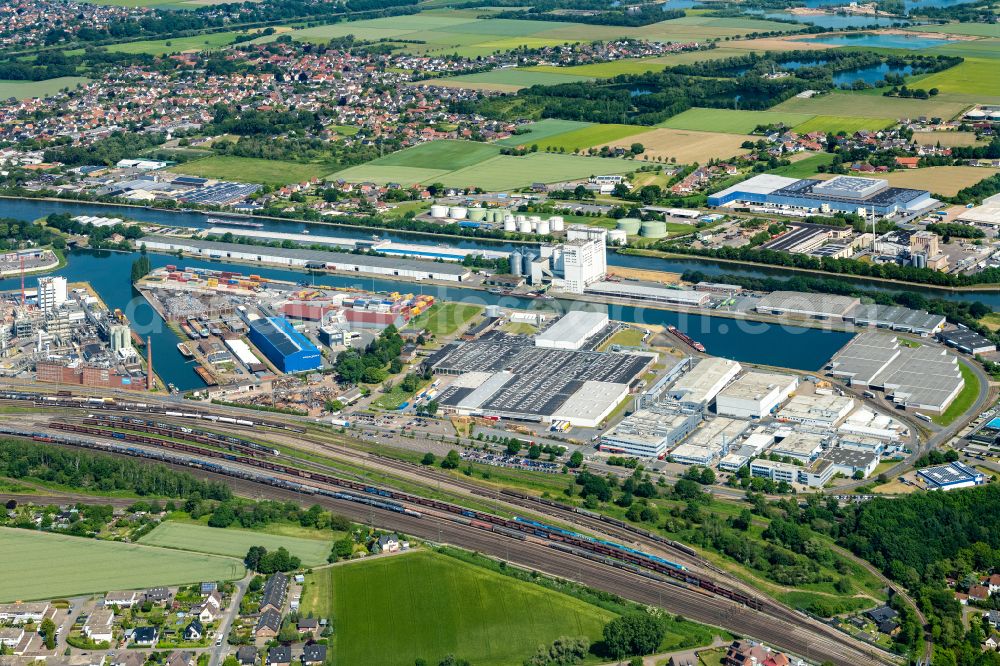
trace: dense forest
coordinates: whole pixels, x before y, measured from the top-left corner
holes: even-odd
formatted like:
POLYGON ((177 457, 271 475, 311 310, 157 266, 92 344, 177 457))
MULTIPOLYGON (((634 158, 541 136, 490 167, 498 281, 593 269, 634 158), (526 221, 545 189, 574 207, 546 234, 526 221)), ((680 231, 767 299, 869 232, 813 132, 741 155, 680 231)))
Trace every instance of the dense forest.
POLYGON ((229 500, 233 491, 224 483, 202 481, 187 472, 178 471, 159 464, 154 464, 108 455, 85 452, 32 442, 0 438, 0 475, 16 479, 35 479, 75 489, 100 492, 127 491, 142 496, 152 495, 181 498, 203 498, 217 500, 229 500))
POLYGON ((684 10, 680 9, 665 10, 660 4, 643 5, 631 11, 623 7, 619 6, 590 13, 581 13, 577 11, 570 13, 551 13, 550 5, 565 4, 558 2, 537 3, 527 10, 518 10, 502 12, 492 18, 582 23, 596 25, 608 25, 634 27, 646 26, 666 20, 681 18, 685 16, 684 10))

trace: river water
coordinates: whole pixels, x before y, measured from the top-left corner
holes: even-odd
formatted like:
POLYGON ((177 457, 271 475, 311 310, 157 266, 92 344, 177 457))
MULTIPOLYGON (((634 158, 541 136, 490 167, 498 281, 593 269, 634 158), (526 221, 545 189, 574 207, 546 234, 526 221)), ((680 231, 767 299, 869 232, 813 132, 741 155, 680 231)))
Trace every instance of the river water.
MULTIPOLYGON (((556 310, 583 309, 606 311, 612 319, 640 324, 674 325, 704 344, 710 354, 740 361, 815 371, 852 337, 850 333, 673 312, 641 307, 600 304, 569 300, 544 301, 496 295, 479 290, 339 275, 308 275, 299 271, 176 258, 150 253, 151 265, 156 268, 172 263, 190 266, 259 274, 269 278, 293 281, 308 281, 318 286, 430 294, 439 300, 458 301, 511 308, 556 310)), ((202 387, 192 362, 186 361, 175 348, 179 340, 129 283, 130 266, 138 253, 78 250, 68 253, 68 265, 57 272, 72 282, 89 281, 110 308, 122 308, 141 337, 152 339, 155 372, 165 381, 185 390, 202 387)), ((0 216, 30 221, 58 211, 78 215, 117 216, 157 224, 196 227, 208 227, 207 218, 199 213, 173 213, 140 208, 96 206, 89 204, 22 200, 0 200, 0 216)), ((674 272, 697 269, 709 275, 734 274, 761 277, 788 277, 795 274, 788 271, 701 260, 697 258, 662 259, 609 254, 609 264, 674 272)), ((266 230, 297 232, 308 226, 311 234, 367 238, 372 231, 297 222, 263 220, 266 230)), ((1000 292, 965 294, 915 288, 918 292, 939 297, 979 300, 1000 309, 1000 292)), ((450 245, 468 248, 513 249, 512 244, 460 239, 450 245)), ((395 240, 429 242, 427 236, 379 231, 378 235, 395 240)), ((19 278, 0 279, 0 290, 18 289, 19 278)))

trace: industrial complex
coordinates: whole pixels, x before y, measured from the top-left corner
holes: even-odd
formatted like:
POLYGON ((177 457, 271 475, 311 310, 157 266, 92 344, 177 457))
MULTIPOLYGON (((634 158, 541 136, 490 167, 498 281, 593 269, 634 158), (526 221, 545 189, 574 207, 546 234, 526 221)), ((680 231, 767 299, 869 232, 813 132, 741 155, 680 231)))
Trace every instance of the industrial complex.
POLYGON ((829 180, 797 179, 771 175, 759 175, 709 196, 708 203, 712 206, 742 206, 758 212, 805 215, 838 212, 873 214, 884 217, 911 217, 927 213, 940 203, 926 191, 892 187, 887 180, 850 176, 837 176, 829 180))

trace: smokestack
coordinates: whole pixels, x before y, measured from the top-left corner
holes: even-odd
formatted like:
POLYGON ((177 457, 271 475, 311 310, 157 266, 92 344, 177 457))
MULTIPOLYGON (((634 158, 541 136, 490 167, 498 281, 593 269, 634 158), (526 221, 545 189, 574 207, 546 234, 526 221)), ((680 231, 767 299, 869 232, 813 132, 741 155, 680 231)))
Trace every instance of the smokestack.
POLYGON ((154 385, 153 361, 151 343, 151 337, 147 336, 146 347, 147 345, 147 390, 153 391, 154 385))

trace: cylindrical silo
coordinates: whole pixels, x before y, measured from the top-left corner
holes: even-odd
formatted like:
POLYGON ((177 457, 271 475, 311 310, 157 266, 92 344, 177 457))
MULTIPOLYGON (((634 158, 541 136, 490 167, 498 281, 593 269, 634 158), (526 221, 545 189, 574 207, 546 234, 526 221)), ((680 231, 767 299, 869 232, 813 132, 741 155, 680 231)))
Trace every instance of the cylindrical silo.
POLYGON ((463 206, 452 206, 449 210, 449 217, 456 219, 465 219, 468 214, 468 209, 463 206))
POLYGON ((468 220, 473 221, 481 222, 486 220, 487 211, 484 209, 479 207, 475 207, 468 210, 468 220))
POLYGON ((617 222, 617 229, 623 230, 627 235, 635 235, 639 233, 641 228, 641 221, 637 218, 625 217, 627 218, 620 218, 617 222))
POLYGON ((658 221, 641 222, 640 235, 647 238, 661 238, 667 235, 666 224, 667 223, 658 221))
POLYGON ((432 218, 447 218, 449 210, 447 206, 438 204, 431 205, 430 213, 432 218))
POLYGON ((532 233, 532 226, 530 221, 526 219, 518 222, 518 230, 522 233, 532 233))
POLYGON ((521 276, 523 273, 523 254, 519 251, 516 250, 510 254, 509 262, 510 262, 511 273, 516 276, 521 276))
POLYGON ((530 276, 531 270, 531 265, 534 260, 538 257, 537 253, 530 251, 526 251, 523 256, 523 266, 524 274, 530 276))
POLYGON ((509 232, 513 232, 517 231, 517 224, 513 216, 507 215, 503 222, 504 226, 504 230, 509 232))
POLYGON ((625 231, 621 229, 616 229, 612 230, 609 230, 607 236, 608 243, 614 245, 625 245, 627 242, 627 235, 625 231))
POLYGON ((515 216, 516 221, 517 221, 519 225, 520 223, 527 220, 526 216, 522 214, 519 214, 515 216))
POLYGON ((536 233, 540 235, 548 235, 550 232, 550 224, 548 220, 538 220, 536 228, 536 233))
POLYGON ((564 218, 561 216, 551 216, 548 220, 552 232, 560 232, 564 231, 564 218))
POLYGON ((485 316, 488 318, 496 318, 501 316, 501 308, 497 305, 487 305, 485 312, 485 316))
POLYGON ((537 215, 533 215, 528 218, 531 222, 536 223, 540 221, 541 217, 537 215))

